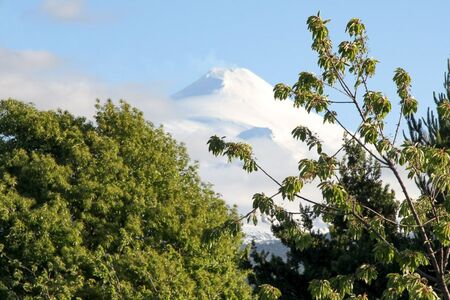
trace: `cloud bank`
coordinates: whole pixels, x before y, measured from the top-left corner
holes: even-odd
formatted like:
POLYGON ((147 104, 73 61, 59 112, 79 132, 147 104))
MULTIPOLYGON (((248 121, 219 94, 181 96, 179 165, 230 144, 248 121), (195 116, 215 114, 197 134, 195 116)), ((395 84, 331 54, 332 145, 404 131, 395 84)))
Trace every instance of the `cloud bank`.
POLYGON ((0 48, 0 95, 1 99, 12 98, 35 103, 38 108, 45 109, 53 109, 60 108, 68 110, 76 115, 93 116, 96 99, 105 100, 110 98, 116 101, 120 99, 128 100, 132 104, 146 111, 147 117, 159 123, 175 114, 162 92, 143 84, 129 83, 118 85, 108 85, 94 77, 87 75, 80 75, 72 70, 59 58, 50 52, 29 50, 15 50, 0 48))

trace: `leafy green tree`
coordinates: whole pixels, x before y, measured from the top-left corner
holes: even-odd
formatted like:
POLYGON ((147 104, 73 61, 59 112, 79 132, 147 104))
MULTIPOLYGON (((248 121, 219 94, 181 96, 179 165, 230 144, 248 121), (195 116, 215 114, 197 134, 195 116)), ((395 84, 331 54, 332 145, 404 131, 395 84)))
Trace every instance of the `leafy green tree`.
MULTIPOLYGON (((355 282, 354 290, 362 294, 366 294, 369 299, 380 298, 387 285, 386 275, 398 269, 395 265, 385 266, 376 261, 372 250, 376 244, 369 231, 363 229, 358 239, 353 238, 355 233, 345 220, 345 214, 323 214, 319 211, 314 212, 307 206, 300 206, 300 213, 303 225, 307 230, 306 234, 310 235, 309 248, 297 243, 296 236, 289 235, 289 227, 284 230, 283 226, 273 225, 273 231, 289 249, 289 254, 286 262, 277 257, 268 258, 268 253, 259 253, 255 248, 251 255, 254 271, 249 281, 258 285, 263 282, 275 286, 281 290, 282 295, 281 299, 312 299, 308 287, 309 282, 318 278, 332 280, 333 277, 340 275, 351 275, 360 265, 377 265, 378 278, 371 279, 370 283, 360 282, 355 282), (325 234, 312 229, 313 220, 320 217, 329 223, 329 232, 325 234)), ((398 204, 395 200, 394 193, 388 187, 383 185, 380 179, 381 175, 379 163, 367 158, 363 148, 353 142, 345 143, 345 158, 340 165, 340 181, 349 194, 367 208, 381 213, 391 219, 395 219, 398 211, 398 204)), ((405 242, 398 233, 396 224, 391 224, 386 230, 386 234, 399 246, 405 242)))
MULTIPOLYGON (((409 137, 404 136, 412 142, 442 149, 446 149, 450 148, 450 121, 445 119, 442 115, 443 111, 437 108, 437 117, 430 108, 428 108, 426 120, 425 118, 417 118, 413 115, 407 121, 409 132, 409 137)), ((444 74, 444 86, 446 93, 433 94, 434 101, 437 107, 450 98, 450 60, 448 60, 448 72, 444 74)), ((416 179, 416 182, 422 193, 429 196, 436 192, 433 188, 431 181, 431 174, 427 174, 416 179)), ((445 201, 443 194, 440 194, 435 197, 442 203, 445 201)))
MULTIPOLYGON (((278 188, 277 194, 290 201, 300 200, 311 205, 311 210, 325 214, 345 215, 345 221, 354 232, 354 239, 361 237, 364 230, 369 231, 374 243, 374 256, 378 264, 388 266, 394 263, 398 265, 400 271, 387 274, 387 287, 383 292, 383 299, 398 299, 406 295, 411 299, 450 299, 448 284, 449 274, 447 269, 450 251, 450 151, 447 147, 441 148, 405 141, 401 146, 397 145, 400 120, 392 135, 387 134, 384 127, 385 119, 391 112, 392 105, 388 98, 380 91, 370 89, 370 78, 375 75, 377 60, 369 56, 365 26, 358 18, 351 19, 345 28, 350 40, 342 41, 335 49, 329 35, 327 24, 330 20, 323 20, 319 14, 308 18, 307 24, 313 40, 312 49, 318 54, 318 64, 323 74, 317 75, 310 72, 300 72, 297 82, 292 85, 278 84, 274 87, 274 98, 281 100, 291 100, 294 107, 303 107, 306 111, 322 114, 324 122, 335 123, 375 161, 379 163, 380 167, 391 173, 401 188, 403 200, 400 205, 399 214, 400 222, 380 210, 369 209, 344 186, 340 177, 336 153, 324 153, 320 138, 306 126, 300 125, 292 130, 293 137, 302 141, 317 152, 317 159, 301 159, 298 165, 299 172, 280 181, 271 177, 278 188), (417 180, 430 175, 430 184, 434 193, 413 198, 405 183, 406 177, 417 180), (335 109, 335 105, 351 105, 360 123, 354 132, 346 127, 335 109), (398 247, 387 233, 394 223, 399 229, 399 233, 414 242, 418 246, 407 250, 398 247), (311 183, 318 182, 317 187, 324 199, 312 199, 302 196, 301 191, 305 183, 311 183), (348 101, 333 100, 332 96, 336 91, 348 98, 348 101), (443 201, 439 202, 436 195, 442 195, 443 201), (407 175, 402 175, 401 168, 406 169, 407 175)), ((352 274, 341 274, 329 279, 318 278, 308 283, 313 299, 367 299, 366 295, 354 289, 360 281, 366 283, 378 277, 378 266, 373 264, 364 264, 355 269, 352 274)), ((253 211, 248 215, 259 211, 275 218, 301 248, 311 247, 311 238, 304 223, 295 219, 298 212, 290 212, 274 203, 273 197, 258 192, 253 198, 253 211)), ((270 175, 256 160, 249 145, 241 143, 229 142, 214 135, 209 141, 209 150, 216 155, 226 155, 230 160, 237 159, 243 161, 243 168, 250 172, 260 170, 270 175)), ((399 120, 407 119, 417 111, 418 102, 411 94, 411 78, 403 68, 396 68, 393 78, 400 101, 399 120)), ((442 120, 446 123, 450 118, 450 102, 446 97, 438 106, 442 120)))
POLYGON ((237 229, 211 237, 213 232, 228 222, 233 224, 236 214, 206 185, 201 182, 195 165, 191 164, 184 148, 161 129, 144 120, 142 113, 123 102, 118 107, 109 101, 104 105, 98 105, 94 123, 62 111, 40 111, 31 105, 13 100, 0 101, 0 299, 251 299, 251 290, 246 281, 246 273, 238 268, 241 236, 237 229))

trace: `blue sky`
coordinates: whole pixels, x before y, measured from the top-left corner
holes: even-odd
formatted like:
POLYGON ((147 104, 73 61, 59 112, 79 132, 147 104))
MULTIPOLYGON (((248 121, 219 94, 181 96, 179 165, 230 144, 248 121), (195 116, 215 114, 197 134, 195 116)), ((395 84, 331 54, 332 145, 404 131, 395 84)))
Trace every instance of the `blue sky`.
POLYGON ((135 0, 131 1, 91 0, 30 0, 24 1, 0 0, 0 47, 16 51, 28 50, 49 52, 64 63, 63 71, 88 75, 108 84, 138 83, 152 86, 167 94, 173 93, 195 80, 210 68, 216 66, 235 66, 248 68, 272 84, 280 82, 292 82, 300 70, 318 71, 315 65, 316 58, 310 49, 310 35, 305 26, 306 18, 320 10, 323 17, 332 19, 330 27, 335 42, 345 39, 344 27, 350 17, 359 17, 365 22, 369 37, 372 55, 380 61, 378 78, 373 81, 374 87, 386 92, 395 100, 391 81, 393 70, 400 65, 408 70, 413 78, 413 92, 422 104, 422 112, 430 105, 432 91, 442 91, 443 73, 446 69, 446 59, 450 57, 450 37, 448 33, 450 9, 450 1, 353 1, 289 1, 241 0, 217 1, 213 0, 171 1, 135 0))

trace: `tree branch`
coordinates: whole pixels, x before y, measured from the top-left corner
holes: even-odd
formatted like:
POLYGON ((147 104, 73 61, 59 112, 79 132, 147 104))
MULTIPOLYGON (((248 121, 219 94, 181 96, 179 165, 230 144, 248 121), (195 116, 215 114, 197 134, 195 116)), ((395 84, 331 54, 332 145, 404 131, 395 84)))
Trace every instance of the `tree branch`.
MULTIPOLYGON (((387 161, 385 161, 381 159, 377 156, 370 150, 367 147, 364 143, 363 143, 352 133, 336 118, 334 118, 334 119, 343 130, 349 135, 360 145, 375 159, 379 162, 384 165, 388 165, 387 161)), ((327 109, 326 108, 327 112, 331 112, 327 109)))
POLYGON ((401 122, 403 113, 403 105, 401 105, 400 113, 399 114, 399 118, 397 123, 395 132, 394 137, 392 143, 394 146, 398 135, 398 134, 401 122))

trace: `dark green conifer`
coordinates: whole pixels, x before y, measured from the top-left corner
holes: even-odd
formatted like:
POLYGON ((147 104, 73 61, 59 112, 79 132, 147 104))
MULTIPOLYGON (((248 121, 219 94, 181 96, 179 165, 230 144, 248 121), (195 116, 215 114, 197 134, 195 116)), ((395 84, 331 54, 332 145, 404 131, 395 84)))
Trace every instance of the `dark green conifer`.
MULTIPOLYGON (((320 214, 311 210, 306 205, 300 208, 302 220, 302 224, 308 224, 306 230, 310 238, 310 247, 300 247, 296 237, 291 235, 280 226, 273 226, 273 231, 289 249, 288 259, 286 263, 277 257, 271 259, 267 253, 258 253, 254 248, 251 255, 254 266, 254 273, 251 278, 251 283, 268 283, 280 289, 282 293, 281 299, 312 299, 308 288, 311 281, 315 279, 330 279, 338 275, 353 274, 360 265, 367 264, 377 265, 378 278, 369 284, 355 282, 355 292, 362 294, 366 293, 371 300, 380 297, 386 286, 386 276, 393 268, 377 264, 373 252, 376 242, 369 232, 365 230, 358 234, 351 228, 352 223, 347 220, 344 215, 334 213, 320 214), (319 217, 323 218, 329 225, 329 233, 322 233, 313 229, 313 220, 319 217), (355 234, 361 235, 356 240, 355 234)), ((364 150, 359 145, 347 141, 345 149, 345 157, 340 166, 340 181, 352 197, 357 198, 358 202, 390 218, 395 220, 398 208, 398 204, 395 200, 394 192, 387 186, 382 184, 380 168, 378 163, 366 157, 364 150)), ((400 238, 397 234, 397 227, 393 224, 385 230, 389 237, 400 242, 400 238)))

